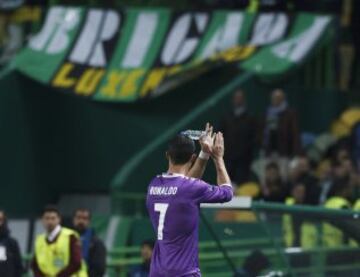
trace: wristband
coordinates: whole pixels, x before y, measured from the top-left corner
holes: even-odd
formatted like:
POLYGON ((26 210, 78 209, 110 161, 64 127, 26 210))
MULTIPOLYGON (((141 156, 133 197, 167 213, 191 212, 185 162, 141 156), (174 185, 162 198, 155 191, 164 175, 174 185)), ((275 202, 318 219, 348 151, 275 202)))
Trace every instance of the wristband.
POLYGON ((206 153, 207 152, 200 151, 200 152, 198 157, 203 160, 208 160, 210 158, 210 154, 206 153))

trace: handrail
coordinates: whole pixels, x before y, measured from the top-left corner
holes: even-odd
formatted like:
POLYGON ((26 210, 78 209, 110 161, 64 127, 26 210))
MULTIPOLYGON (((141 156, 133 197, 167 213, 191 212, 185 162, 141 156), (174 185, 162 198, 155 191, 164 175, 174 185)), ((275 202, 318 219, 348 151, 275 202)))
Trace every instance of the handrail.
MULTIPOLYGON (((124 258, 110 258, 107 263, 106 267, 109 269, 121 270, 127 267, 141 264, 142 260, 140 257, 128 257, 124 258)), ((202 264, 208 268, 212 266, 217 267, 221 261, 226 262, 222 260, 223 254, 218 251, 209 251, 209 249, 205 249, 207 250, 200 251, 199 258, 202 264)), ((321 253, 325 254, 330 253, 339 252, 343 253, 346 252, 360 251, 357 247, 344 246, 342 247, 330 248, 322 247, 302 250, 301 254, 318 255, 321 253)), ((326 266, 325 271, 339 271, 349 269, 360 269, 360 263, 350 264, 330 265, 326 266)), ((252 250, 248 249, 243 249, 241 250, 232 250, 228 251, 229 256, 233 259, 243 260, 251 254, 252 250)), ((292 269, 295 273, 308 273, 321 272, 321 269, 315 266, 311 266, 307 267, 300 267, 292 269)), ((268 247, 261 250, 269 258, 277 256, 277 250, 268 247)), ((33 255, 29 254, 25 256, 24 255, 23 260, 28 263, 33 255)), ((203 245, 207 244, 211 244, 213 242, 203 242, 203 245)), ((131 249, 135 246, 127 247, 127 248, 131 249)), ((239 239, 238 243, 242 242, 239 239)), ((289 251, 287 254, 291 254, 289 251)), ((136 248, 139 250, 139 247, 136 248)), ((227 242, 231 242, 230 240, 227 242)))
MULTIPOLYGON (((349 210, 339 209, 331 209, 319 206, 301 205, 287 205, 279 203, 258 201, 252 201, 251 208, 257 211, 276 212, 299 214, 308 216, 317 217, 333 218, 350 219, 360 219, 360 211, 349 210)), ((117 192, 112 196, 119 199, 128 200, 138 200, 138 201, 146 199, 146 193, 135 193, 121 192, 117 192)))
MULTIPOLYGON (((331 248, 321 247, 308 249, 304 249, 301 253, 306 254, 312 254, 317 255, 321 253, 348 252, 359 251, 359 248, 350 246, 348 247, 344 246, 342 247, 331 248)), ((141 258, 120 258, 118 259, 112 259, 109 263, 108 261, 108 266, 113 267, 120 266, 133 265, 137 262, 141 262, 141 258)), ((198 253, 200 261, 206 261, 219 260, 224 256, 218 251, 208 251, 198 253)), ((232 250, 228 251, 230 258, 237 258, 241 259, 246 258, 250 253, 251 255, 252 250, 247 250, 244 249, 240 250, 232 250)), ((277 252, 274 248, 266 248, 261 251, 267 256, 276 256, 277 252)), ((286 254, 291 254, 290 252, 286 254)))
POLYGON ((257 211, 276 212, 299 214, 315 217, 335 218, 348 219, 360 219, 360 211, 349 210, 339 209, 331 209, 319 206, 301 205, 287 205, 278 203, 274 203, 258 201, 253 201, 251 208, 257 211))
MULTIPOLYGON (((267 238, 257 238, 255 239, 245 239, 247 240, 240 239, 222 240, 221 242, 223 246, 228 247, 245 247, 249 246, 258 245, 257 246, 271 243, 271 240, 267 238)), ((128 247, 115 248, 107 252, 110 256, 114 255, 129 254, 138 254, 140 250, 140 246, 126 246, 128 247)), ((215 242, 213 241, 201 241, 198 246, 200 251, 205 250, 209 251, 208 250, 212 248, 216 248, 217 246, 215 242)))

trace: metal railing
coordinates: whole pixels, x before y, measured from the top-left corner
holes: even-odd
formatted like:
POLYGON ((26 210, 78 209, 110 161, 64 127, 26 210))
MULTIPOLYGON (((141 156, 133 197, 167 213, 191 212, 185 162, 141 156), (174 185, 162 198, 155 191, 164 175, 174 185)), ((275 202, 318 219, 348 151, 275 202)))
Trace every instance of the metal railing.
MULTIPOLYGON (((257 201, 253 201, 249 207, 238 209, 245 210, 249 210, 255 213, 257 218, 256 222, 259 226, 265 232, 266 236, 261 238, 241 240, 240 239, 230 240, 221 240, 213 227, 214 224, 208 217, 201 213, 203 223, 212 237, 212 241, 201 242, 199 245, 201 263, 206 272, 206 268, 211 269, 218 263, 223 264, 228 271, 224 276, 231 276, 228 272, 235 272, 237 265, 241 264, 251 252, 251 249, 261 248, 262 252, 275 262, 276 268, 292 276, 297 276, 308 273, 320 276, 325 276, 326 272, 340 272, 343 270, 360 270, 359 264, 352 262, 337 265, 326 264, 326 257, 332 253, 354 253, 360 256, 360 249, 356 244, 352 246, 344 246, 336 248, 330 248, 319 245, 315 247, 307 249, 299 249, 293 253, 285 248, 283 238, 279 238, 279 233, 275 237, 268 226, 275 224, 282 225, 282 222, 270 222, 271 215, 276 214, 282 217, 286 214, 296 217, 306 218, 306 221, 313 222, 321 226, 323 222, 327 222, 341 228, 344 221, 348 229, 351 228, 350 233, 352 238, 360 242, 360 211, 328 209, 320 206, 288 205, 257 201), (289 257, 300 254, 309 256, 311 261, 309 265, 302 267, 293 267, 289 261, 289 257)), ((119 211, 128 205, 136 207, 133 214, 140 218, 146 215, 145 202, 145 194, 131 193, 119 193, 113 195, 116 207, 119 211)), ((115 250, 114 254, 123 255, 125 258, 129 253, 121 252, 124 250, 115 250)), ((112 266, 116 268, 117 260, 114 260, 112 266)), ((124 265, 124 260, 121 260, 120 264, 124 265)), ((136 260, 128 260, 133 263, 136 260)), ((134 247, 131 251, 136 251, 134 247)))

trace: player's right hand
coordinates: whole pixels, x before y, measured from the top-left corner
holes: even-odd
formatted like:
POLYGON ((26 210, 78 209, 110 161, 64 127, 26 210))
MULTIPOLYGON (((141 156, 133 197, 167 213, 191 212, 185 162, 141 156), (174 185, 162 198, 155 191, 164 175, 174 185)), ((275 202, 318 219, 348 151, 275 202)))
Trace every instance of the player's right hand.
POLYGON ((207 123, 205 129, 205 135, 202 136, 199 140, 199 142, 201 146, 201 150, 206 153, 211 154, 214 142, 215 137, 215 133, 213 133, 213 126, 210 125, 210 123, 207 123))

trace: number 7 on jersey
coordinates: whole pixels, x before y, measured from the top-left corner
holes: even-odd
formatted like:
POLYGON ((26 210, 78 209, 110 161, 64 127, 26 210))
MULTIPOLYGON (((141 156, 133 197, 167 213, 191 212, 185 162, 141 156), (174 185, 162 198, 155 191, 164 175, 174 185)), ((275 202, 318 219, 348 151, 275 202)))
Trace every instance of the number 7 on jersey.
POLYGON ((154 206, 154 211, 158 212, 160 213, 159 218, 157 239, 159 240, 163 240, 163 232, 165 220, 165 217, 169 204, 165 203, 155 203, 154 206))

